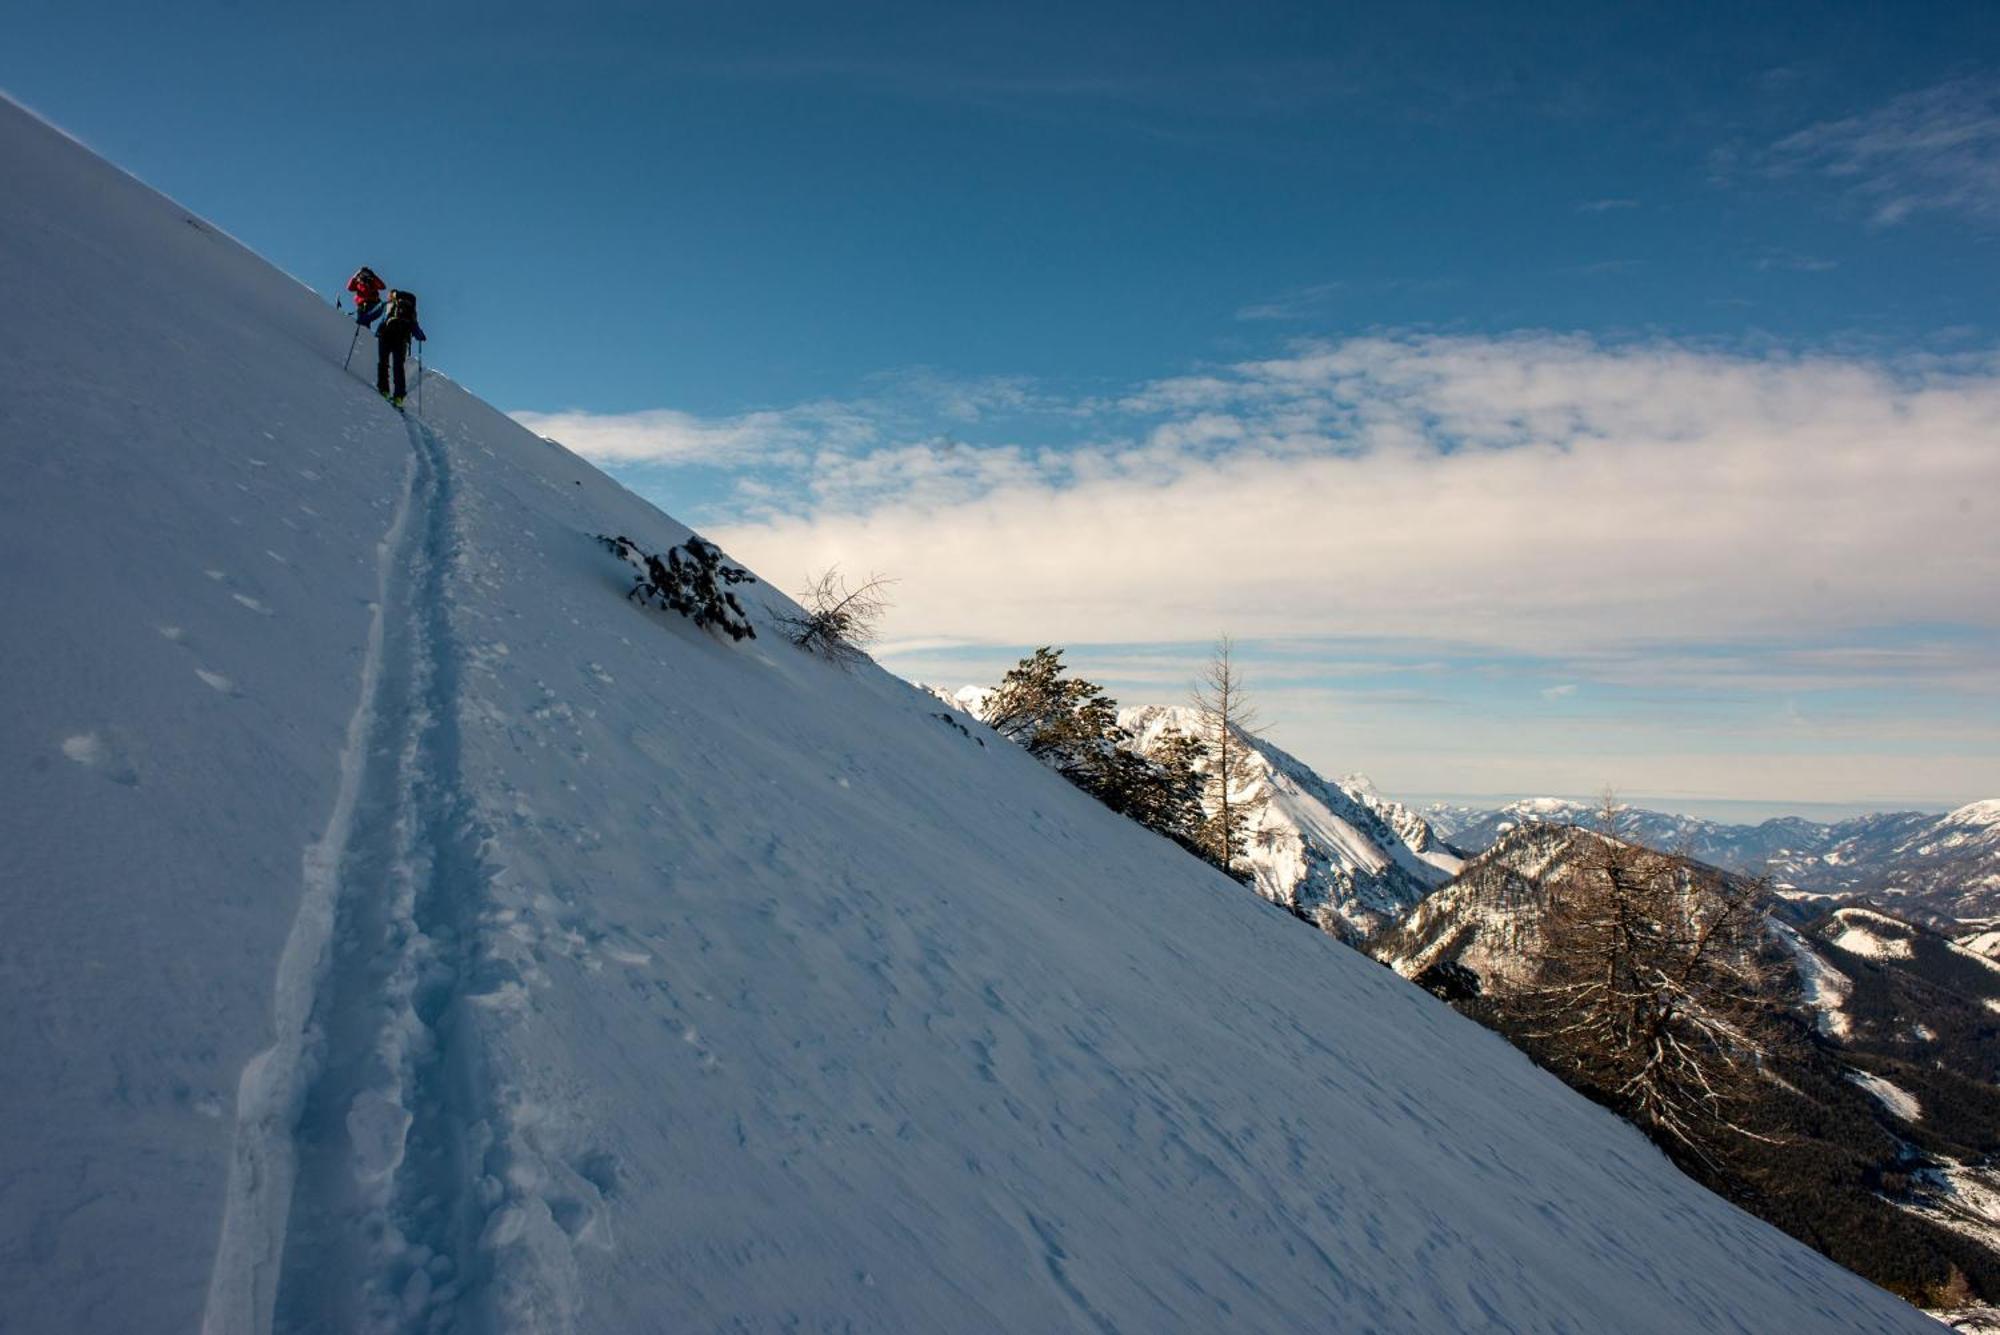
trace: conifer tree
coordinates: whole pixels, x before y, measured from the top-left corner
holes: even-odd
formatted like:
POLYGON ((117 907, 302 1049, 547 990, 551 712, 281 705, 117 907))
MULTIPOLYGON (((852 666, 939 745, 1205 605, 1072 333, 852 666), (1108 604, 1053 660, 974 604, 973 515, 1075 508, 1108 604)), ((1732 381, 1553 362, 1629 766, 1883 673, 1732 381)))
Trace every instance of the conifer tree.
POLYGON ((982 710, 983 719, 1003 735, 1084 787, 1092 787, 1084 778, 1104 767, 1100 751, 1116 739, 1116 703, 1093 682, 1069 675, 1060 650, 1044 645, 1009 671, 982 710))
POLYGON ((1200 758, 1205 751, 1198 740, 1170 731, 1145 749, 1117 722, 1117 703, 1095 683, 1070 675, 1059 650, 1046 645, 1018 663, 986 699, 979 713, 1002 736, 1012 740, 1106 805, 1193 849, 1202 819, 1200 758))

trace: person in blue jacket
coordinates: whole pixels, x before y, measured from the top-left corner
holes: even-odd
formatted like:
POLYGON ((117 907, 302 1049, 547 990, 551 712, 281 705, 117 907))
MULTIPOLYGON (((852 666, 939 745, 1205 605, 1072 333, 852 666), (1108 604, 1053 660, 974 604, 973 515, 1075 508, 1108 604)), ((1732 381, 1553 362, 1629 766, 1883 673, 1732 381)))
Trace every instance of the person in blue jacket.
POLYGON ((377 390, 396 407, 401 409, 406 395, 405 359, 412 337, 420 343, 428 340, 417 318, 416 297, 408 291, 391 289, 388 294, 384 317, 376 333, 378 344, 377 390), (393 363, 393 393, 391 379, 393 363))

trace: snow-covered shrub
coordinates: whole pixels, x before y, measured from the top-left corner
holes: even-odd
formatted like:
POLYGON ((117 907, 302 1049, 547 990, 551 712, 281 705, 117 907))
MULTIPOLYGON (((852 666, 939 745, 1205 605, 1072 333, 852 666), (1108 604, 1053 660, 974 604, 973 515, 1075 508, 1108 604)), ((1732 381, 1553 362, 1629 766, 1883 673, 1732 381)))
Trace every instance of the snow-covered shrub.
POLYGON ((597 540, 639 572, 627 597, 681 613, 703 628, 718 627, 735 640, 754 638, 756 633, 739 601, 725 586, 756 582, 754 575, 726 560, 718 547, 693 534, 686 542, 668 550, 664 557, 646 552, 627 537, 599 535, 597 540))

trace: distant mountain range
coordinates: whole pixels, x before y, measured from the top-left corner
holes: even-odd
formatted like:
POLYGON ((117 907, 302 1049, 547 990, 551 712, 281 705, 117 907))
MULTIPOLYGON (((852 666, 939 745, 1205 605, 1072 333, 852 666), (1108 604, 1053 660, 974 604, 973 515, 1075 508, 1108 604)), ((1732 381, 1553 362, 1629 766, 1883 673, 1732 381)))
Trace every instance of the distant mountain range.
MULTIPOLYGON (((1956 920, 2000 917, 2000 799, 1973 802, 1946 814, 1911 812, 1876 813, 1828 824, 1788 816, 1753 824, 1733 824, 1628 806, 1619 809, 1608 831, 1631 842, 1688 856, 1718 868, 1753 876, 1768 876, 1779 893, 1844 900, 1867 899, 1941 928, 1956 920)), ((1434 803, 1419 813, 1449 844, 1471 855, 1484 851, 1509 831, 1534 822, 1598 827, 1599 814, 1590 804, 1559 798, 1528 798, 1493 809, 1434 803)))

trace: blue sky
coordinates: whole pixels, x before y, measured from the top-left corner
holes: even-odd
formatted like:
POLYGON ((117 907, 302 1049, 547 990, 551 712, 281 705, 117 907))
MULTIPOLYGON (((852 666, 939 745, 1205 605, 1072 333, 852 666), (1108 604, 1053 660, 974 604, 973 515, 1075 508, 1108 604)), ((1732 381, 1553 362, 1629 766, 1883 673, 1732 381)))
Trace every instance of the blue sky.
POLYGON ((1278 740, 1326 769, 1367 768, 1392 793, 1627 792, 1675 801, 1945 805, 2000 792, 2000 603, 1993 503, 2000 296, 2000 13, 1990 5, 1214 5, 116 5, 27 2, 12 6, 0 87, 329 294, 361 260, 423 293, 434 359, 479 392, 591 456, 782 580, 831 561, 899 577, 884 662, 911 675, 981 680, 1044 639, 1131 700, 1179 695, 1203 644, 1225 630, 1241 638, 1278 740))

